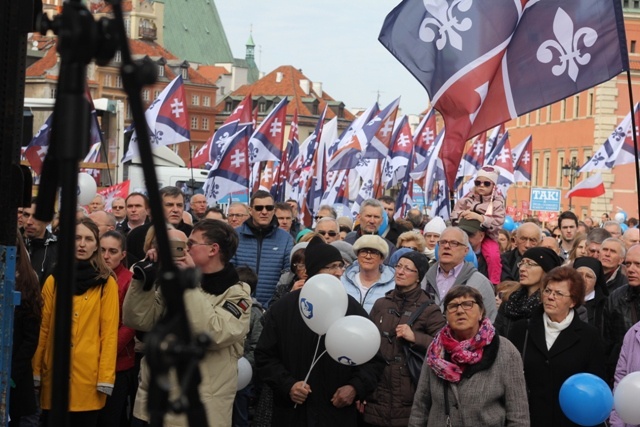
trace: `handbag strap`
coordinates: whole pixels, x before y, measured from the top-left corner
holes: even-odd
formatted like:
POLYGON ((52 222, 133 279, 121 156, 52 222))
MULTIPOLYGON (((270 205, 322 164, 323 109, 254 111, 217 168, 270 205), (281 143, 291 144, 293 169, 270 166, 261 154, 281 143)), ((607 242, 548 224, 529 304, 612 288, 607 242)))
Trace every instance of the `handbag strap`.
POLYGON ((408 320, 407 323, 408 326, 411 327, 428 306, 434 303, 433 301, 429 300, 421 305, 418 309, 414 311, 408 320))

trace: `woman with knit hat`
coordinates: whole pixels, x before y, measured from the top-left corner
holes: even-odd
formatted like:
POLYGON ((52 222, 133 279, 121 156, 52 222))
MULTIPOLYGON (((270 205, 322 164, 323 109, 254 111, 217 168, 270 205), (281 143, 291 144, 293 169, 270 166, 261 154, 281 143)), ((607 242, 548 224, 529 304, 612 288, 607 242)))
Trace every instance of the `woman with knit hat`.
MULTIPOLYGON (((498 234, 505 220, 505 200, 497 185, 499 174, 497 169, 492 166, 485 166, 479 170, 475 179, 473 190, 457 201, 451 214, 452 223, 457 226, 460 219, 479 221, 486 234, 481 247, 481 251, 488 265, 494 266, 493 271, 501 272, 501 264, 500 247, 498 241, 498 234)), ((500 274, 490 274, 489 280, 496 286, 500 281, 500 274)))
POLYGON ((435 261, 435 249, 438 242, 442 233, 446 229, 446 225, 443 219, 439 217, 433 217, 425 226, 423 230, 423 234, 425 239, 426 244, 426 248, 424 252, 432 263, 436 262, 435 261))
POLYGON ((369 316, 380 331, 382 337, 380 351, 387 363, 382 378, 375 391, 366 401, 364 408, 364 421, 370 425, 383 426, 391 425, 406 426, 408 422, 416 387, 408 373, 403 347, 408 345, 414 350, 424 354, 433 337, 445 324, 445 319, 438 305, 433 303, 428 294, 421 289, 420 284, 429 267, 428 257, 418 251, 408 251, 401 255, 395 266, 395 288, 376 301, 369 316), (421 313, 411 326, 407 324, 412 315, 422 308, 421 313))
POLYGON ((389 250, 387 243, 384 239, 376 235, 363 235, 353 244, 353 249, 357 256, 357 260, 347 268, 341 279, 344 286, 348 294, 355 298, 364 308, 369 313, 376 300, 384 295, 395 287, 394 276, 394 269, 384 264, 384 260, 387 258, 389 250))
POLYGON ((548 248, 540 247, 534 247, 527 250, 523 255, 522 260, 518 263, 520 288, 512 293, 507 301, 501 304, 495 322, 496 331, 503 336, 507 336, 513 322, 523 319, 529 319, 534 310, 542 304, 540 292, 544 275, 552 269, 561 265, 563 261, 554 251, 548 248))

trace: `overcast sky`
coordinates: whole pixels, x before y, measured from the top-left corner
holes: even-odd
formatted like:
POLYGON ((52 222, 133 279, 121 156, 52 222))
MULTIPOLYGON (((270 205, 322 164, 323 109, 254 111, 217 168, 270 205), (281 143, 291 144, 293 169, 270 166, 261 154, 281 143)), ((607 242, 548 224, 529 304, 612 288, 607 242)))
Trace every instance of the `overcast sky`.
POLYGON ((401 95, 400 105, 404 114, 418 114, 428 106, 428 96, 426 91, 415 79, 377 40, 384 18, 401 1, 363 0, 215 0, 225 31, 235 58, 243 58, 251 26, 256 47, 256 61, 261 71, 267 73, 282 65, 291 65, 302 70, 310 80, 322 82, 324 90, 335 99, 343 101, 348 108, 366 108, 376 101, 379 91, 381 108, 401 95))

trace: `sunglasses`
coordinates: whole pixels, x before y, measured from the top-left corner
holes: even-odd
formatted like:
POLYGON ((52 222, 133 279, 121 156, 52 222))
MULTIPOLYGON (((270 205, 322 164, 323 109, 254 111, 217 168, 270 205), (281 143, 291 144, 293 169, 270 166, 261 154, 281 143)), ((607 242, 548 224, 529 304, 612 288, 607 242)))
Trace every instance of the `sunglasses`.
POLYGON ((490 187, 493 183, 490 181, 485 181, 475 180, 474 182, 475 186, 481 187, 479 186, 490 187))
POLYGON ((266 209, 266 210, 270 212, 274 210, 275 206, 273 205, 255 205, 251 208, 257 211, 262 211, 266 209))
POLYGON ((338 233, 334 231, 317 231, 317 233, 323 236, 327 235, 331 237, 334 237, 338 235, 338 233))

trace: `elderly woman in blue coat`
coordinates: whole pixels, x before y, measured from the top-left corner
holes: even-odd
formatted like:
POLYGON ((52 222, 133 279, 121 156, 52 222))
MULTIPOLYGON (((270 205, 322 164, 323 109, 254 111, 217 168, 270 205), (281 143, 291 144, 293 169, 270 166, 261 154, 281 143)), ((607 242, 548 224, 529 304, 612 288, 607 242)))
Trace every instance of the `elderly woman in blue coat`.
POLYGON ((384 264, 389 252, 387 242, 378 235, 363 235, 354 243, 353 248, 357 258, 346 270, 341 279, 348 294, 356 299, 369 314, 375 301, 382 297, 389 291, 395 288, 394 269, 384 264))

